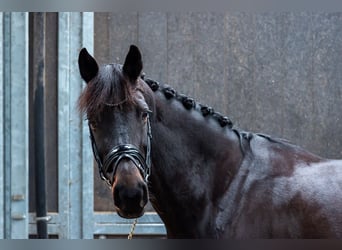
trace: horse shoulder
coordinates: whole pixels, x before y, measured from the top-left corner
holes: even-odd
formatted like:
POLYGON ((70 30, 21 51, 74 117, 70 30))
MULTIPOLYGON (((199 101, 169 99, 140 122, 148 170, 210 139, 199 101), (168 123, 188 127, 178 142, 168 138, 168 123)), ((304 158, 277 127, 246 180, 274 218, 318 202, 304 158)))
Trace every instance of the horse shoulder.
POLYGON ((342 203, 342 161, 334 161, 324 160, 291 145, 282 145, 275 142, 268 142, 267 139, 260 138, 251 143, 251 151, 241 166, 240 171, 235 177, 221 203, 221 208, 217 218, 217 224, 221 226, 221 232, 224 237, 243 238, 298 238, 309 237, 313 238, 342 237, 342 215, 341 211, 342 203), (297 156, 291 155, 292 162, 287 159, 289 152, 297 156))

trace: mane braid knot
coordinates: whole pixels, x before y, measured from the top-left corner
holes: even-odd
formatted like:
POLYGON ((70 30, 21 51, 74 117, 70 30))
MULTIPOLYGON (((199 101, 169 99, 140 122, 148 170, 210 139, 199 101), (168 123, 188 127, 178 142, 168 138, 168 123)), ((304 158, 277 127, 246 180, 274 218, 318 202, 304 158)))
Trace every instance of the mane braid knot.
POLYGON ((153 92, 154 90, 154 92, 158 90, 160 85, 159 84, 159 83, 151 79, 147 79, 145 80, 143 79, 149 86, 150 87, 153 92))
POLYGON ((173 88, 169 87, 165 87, 163 90, 164 94, 167 99, 170 99, 176 97, 176 92, 173 88))
POLYGON ((206 106, 202 105, 199 105, 202 107, 200 107, 202 114, 204 117, 208 115, 211 115, 214 111, 215 110, 211 107, 206 106))
POLYGON ((195 108, 196 104, 194 100, 195 99, 190 98, 183 94, 179 94, 177 97, 177 99, 179 99, 182 103, 184 107, 188 110, 193 109, 191 108, 195 108))

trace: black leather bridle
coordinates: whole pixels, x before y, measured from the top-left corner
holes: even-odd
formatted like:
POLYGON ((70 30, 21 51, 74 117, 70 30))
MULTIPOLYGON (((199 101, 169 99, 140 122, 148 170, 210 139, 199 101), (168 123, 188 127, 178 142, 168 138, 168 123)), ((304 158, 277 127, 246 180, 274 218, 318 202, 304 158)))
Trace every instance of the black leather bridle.
POLYGON ((90 124, 88 124, 90 133, 90 136, 94 157, 97 163, 101 179, 103 180, 111 187, 113 183, 111 179, 107 174, 107 172, 112 163, 114 163, 113 167, 113 171, 112 180, 115 175, 117 168, 121 160, 125 158, 130 159, 139 170, 141 174, 144 178, 145 182, 148 182, 148 178, 150 174, 151 168, 151 142, 152 136, 150 123, 148 115, 147 117, 147 146, 145 158, 141 153, 138 148, 131 144, 124 144, 118 145, 112 148, 105 156, 102 161, 99 155, 95 140, 90 124))

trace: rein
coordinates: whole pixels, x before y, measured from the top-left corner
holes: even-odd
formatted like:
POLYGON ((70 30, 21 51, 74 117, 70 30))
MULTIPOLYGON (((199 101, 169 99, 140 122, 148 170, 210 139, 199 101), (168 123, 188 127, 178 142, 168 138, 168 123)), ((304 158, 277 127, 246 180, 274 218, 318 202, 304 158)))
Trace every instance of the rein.
POLYGON ((109 176, 108 178, 107 172, 110 166, 114 163, 113 169, 113 173, 112 178, 114 177, 119 164, 122 159, 126 158, 132 161, 139 170, 144 179, 145 182, 148 182, 148 178, 150 174, 151 170, 151 142, 152 136, 150 123, 148 115, 147 120, 147 147, 145 157, 141 154, 138 148, 131 144, 121 144, 114 147, 109 151, 102 161, 99 155, 95 140, 90 124, 89 125, 90 136, 94 157, 97 163, 101 179, 111 188, 113 183, 109 176))

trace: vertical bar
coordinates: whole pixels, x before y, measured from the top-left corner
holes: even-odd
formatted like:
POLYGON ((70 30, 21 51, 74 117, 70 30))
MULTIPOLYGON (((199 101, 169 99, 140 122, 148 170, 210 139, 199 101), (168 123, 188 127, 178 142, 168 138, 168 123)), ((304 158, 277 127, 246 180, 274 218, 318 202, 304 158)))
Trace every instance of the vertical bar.
POLYGON ((27 214, 28 210, 27 201, 27 174, 28 166, 26 158, 28 145, 27 136, 27 88, 27 49, 26 45, 27 37, 27 16, 23 13, 2 13, 2 36, 3 40, 2 55, 2 102, 2 143, 3 147, 2 154, 2 184, 3 189, 2 193, 3 209, 2 223, 3 229, 2 238, 26 238, 28 231, 27 214), (21 199, 12 199, 15 197, 21 197, 21 199))
MULTIPOLYGON (((4 120, 4 86, 3 75, 4 69, 3 71, 4 66, 3 59, 3 42, 1 42, 0 45, 0 208, 4 208, 4 153, 4 126, 3 128, 4 120)), ((0 209, 0 239, 4 239, 4 210, 5 209, 0 209)), ((0 41, 3 41, 3 14, 4 13, 0 12, 0 41)))
POLYGON ((10 237, 14 239, 19 238, 28 238, 28 226, 29 222, 28 209, 28 85, 28 13, 14 12, 10 14, 10 29, 11 43, 9 46, 10 52, 10 61, 4 62, 10 64, 10 71, 6 72, 10 74, 10 82, 4 83, 11 86, 10 93, 11 97, 10 102, 10 135, 11 139, 10 164, 11 171, 10 175, 11 197, 10 201, 11 213, 11 221, 10 237))
POLYGON ((46 168, 46 178, 48 178, 49 182, 47 186, 47 204, 48 212, 58 212, 58 193, 57 189, 58 185, 58 170, 57 163, 58 165, 57 154, 58 150, 57 147, 58 143, 57 138, 57 70, 58 57, 57 53, 58 24, 57 23, 58 13, 45 13, 45 65, 45 112, 44 110, 45 118, 44 125, 45 123, 45 163, 48 168, 46 168))
POLYGON ((4 107, 3 112, 4 122, 3 120, 4 146, 4 238, 11 239, 11 217, 10 219, 11 209, 10 197, 11 189, 10 183, 11 171, 11 160, 10 156, 11 152, 11 143, 10 128, 11 124, 10 101, 11 101, 10 97, 11 85, 9 84, 11 81, 11 74, 9 73, 11 69, 10 59, 11 55, 10 51, 11 39, 10 33, 11 29, 11 13, 4 13, 3 20, 3 71, 4 69, 3 82, 4 99, 3 103, 4 107))
POLYGON ((82 13, 70 13, 70 20, 71 20, 69 28, 70 32, 69 43, 69 61, 68 72, 70 80, 68 84, 69 100, 68 104, 69 106, 69 134, 70 140, 69 149, 70 151, 69 156, 70 176, 71 180, 70 184, 70 193, 71 197, 70 202, 70 214, 74 214, 70 219, 70 238, 75 239, 83 238, 82 237, 81 229, 82 225, 82 170, 82 150, 81 146, 82 140, 81 135, 82 133, 81 118, 77 110, 77 100, 81 90, 82 83, 80 80, 78 68, 78 52, 80 51, 82 34, 82 13))
POLYGON ((35 180, 36 215, 37 221, 36 220, 38 238, 48 238, 47 229, 47 222, 46 218, 47 212, 46 198, 45 167, 45 135, 44 130, 45 97, 45 69, 46 71, 45 62, 45 14, 40 12, 41 13, 32 13, 32 32, 33 36, 31 42, 32 52, 31 56, 32 60, 32 66, 31 84, 33 88, 33 113, 34 135, 33 134, 34 154, 35 180))
POLYGON ((82 90, 83 83, 79 75, 78 64, 78 54, 84 43, 93 49, 93 13, 59 13, 59 29, 58 52, 59 63, 58 72, 58 125, 59 157, 59 210, 61 221, 68 230, 61 236, 64 238, 92 238, 93 223, 92 208, 93 197, 91 188, 92 178, 92 167, 84 167, 83 164, 88 165, 91 161, 89 149, 83 150, 82 146, 85 142, 83 138, 85 134, 82 118, 77 109, 77 100, 82 90))
POLYGON ((70 55, 69 54, 69 42, 70 36, 69 31, 70 27, 70 14, 61 12, 58 18, 58 59, 59 57, 58 64, 58 181, 58 189, 59 197, 58 202, 60 222, 60 238, 68 238, 69 234, 69 222, 70 216, 69 212, 70 194, 69 186, 70 184, 70 173, 69 146, 70 142, 69 131, 69 121, 70 117, 69 104, 69 85, 70 81, 69 68, 70 55))
MULTIPOLYGON (((81 166, 82 172, 82 232, 82 238, 87 239, 93 238, 94 224, 94 211, 93 192, 94 188, 93 173, 93 159, 89 137, 89 132, 87 124, 83 119, 81 119, 82 125, 82 162, 81 166)), ((86 47, 91 54, 93 54, 94 48, 94 13, 83 13, 82 18, 82 47, 86 47)), ((82 85, 82 79, 81 81, 81 87, 82 85)))

